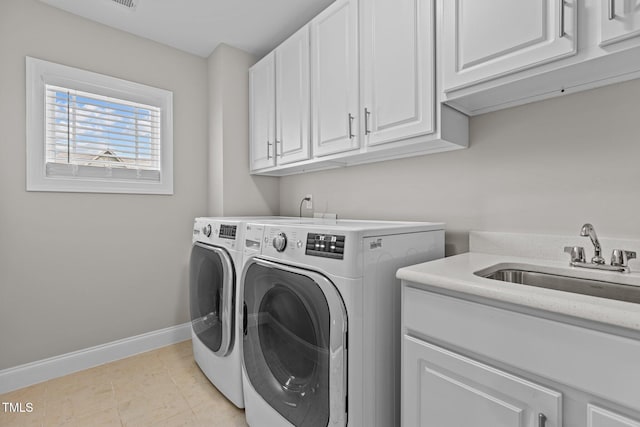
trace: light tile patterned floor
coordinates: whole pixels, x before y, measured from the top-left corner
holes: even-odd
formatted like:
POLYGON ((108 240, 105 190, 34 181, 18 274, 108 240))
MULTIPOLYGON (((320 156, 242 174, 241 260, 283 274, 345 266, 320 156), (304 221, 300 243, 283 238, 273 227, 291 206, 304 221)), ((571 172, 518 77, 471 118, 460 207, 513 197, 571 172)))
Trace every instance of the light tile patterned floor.
POLYGON ((4 405, 0 405, 0 426, 14 427, 29 426, 66 426, 83 427, 116 426, 168 426, 247 427, 243 411, 237 408, 215 389, 195 364, 190 340, 180 343, 42 383, 9 393, 0 395, 0 402, 26 403, 31 402, 33 406, 33 413, 5 413, 4 405))

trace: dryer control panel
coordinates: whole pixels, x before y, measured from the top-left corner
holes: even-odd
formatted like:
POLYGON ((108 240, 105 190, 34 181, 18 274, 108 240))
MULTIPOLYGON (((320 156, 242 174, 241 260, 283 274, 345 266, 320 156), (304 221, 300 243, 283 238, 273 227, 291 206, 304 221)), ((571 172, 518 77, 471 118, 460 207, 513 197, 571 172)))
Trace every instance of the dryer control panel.
POLYGON ((221 224, 220 223, 219 232, 219 236, 220 238, 231 239, 236 239, 237 225, 221 224))
POLYGON ((229 250, 240 250, 239 242, 237 240, 238 234, 238 224, 234 224, 230 222, 223 222, 218 221, 214 218, 196 218, 194 222, 192 243, 199 242, 211 245, 221 246, 229 250))
POLYGON ((316 256, 342 260, 344 257, 345 235, 322 234, 314 233, 307 233, 306 250, 306 255, 316 256))

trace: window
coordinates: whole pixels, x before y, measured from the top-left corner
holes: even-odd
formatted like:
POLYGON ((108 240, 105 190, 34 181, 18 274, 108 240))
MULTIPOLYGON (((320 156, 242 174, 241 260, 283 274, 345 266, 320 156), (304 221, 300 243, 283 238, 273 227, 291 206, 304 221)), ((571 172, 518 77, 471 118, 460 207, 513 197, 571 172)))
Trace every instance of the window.
POLYGON ((27 191, 55 191, 165 194, 173 194, 172 153, 172 93, 167 91, 99 74, 27 57, 27 191))

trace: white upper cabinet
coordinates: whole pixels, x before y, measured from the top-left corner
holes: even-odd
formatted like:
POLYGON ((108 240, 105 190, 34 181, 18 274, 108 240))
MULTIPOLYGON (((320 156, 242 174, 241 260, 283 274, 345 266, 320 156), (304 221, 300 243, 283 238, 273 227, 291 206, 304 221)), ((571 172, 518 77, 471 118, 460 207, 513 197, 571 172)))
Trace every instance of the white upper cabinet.
POLYGON ((601 46, 605 46, 640 35, 640 1, 636 0, 601 0, 601 46))
POLYGON ((438 47, 442 55, 443 91, 445 103, 466 114, 474 115, 633 79, 640 78, 640 0, 437 0, 442 19, 438 31, 438 47))
POLYGON ((278 164, 285 164, 308 159, 310 155, 310 81, 309 58, 309 27, 305 26, 279 46, 275 51, 276 97, 276 159, 278 164))
POLYGON ((359 145, 358 129, 359 123, 358 118, 358 0, 337 0, 311 21, 311 39, 312 123, 312 139, 314 156, 322 156, 358 149, 359 145))
POLYGON ((275 166, 275 87, 274 83, 275 61, 275 55, 273 51, 252 67, 249 72, 250 100, 250 164, 251 170, 257 170, 275 166))
POLYGON ((250 69, 250 144, 251 170, 256 171, 308 159, 310 155, 310 122, 309 29, 306 25, 250 69))
POLYGON ((575 54, 577 45, 576 28, 576 11, 575 0, 439 0, 443 13, 443 32, 442 36, 443 74, 445 92, 460 89, 466 86, 496 78, 575 54))
POLYGON ((434 132, 435 99, 434 62, 434 33, 433 0, 361 0, 361 28, 362 88, 361 123, 366 146, 373 146, 434 132))
POLYGON ((337 0, 251 69, 251 115, 252 173, 279 176, 290 174, 460 149, 468 147, 468 116, 442 103, 441 79, 436 79, 436 40, 437 26, 435 0, 337 0), (264 87, 270 80, 273 87, 264 87))

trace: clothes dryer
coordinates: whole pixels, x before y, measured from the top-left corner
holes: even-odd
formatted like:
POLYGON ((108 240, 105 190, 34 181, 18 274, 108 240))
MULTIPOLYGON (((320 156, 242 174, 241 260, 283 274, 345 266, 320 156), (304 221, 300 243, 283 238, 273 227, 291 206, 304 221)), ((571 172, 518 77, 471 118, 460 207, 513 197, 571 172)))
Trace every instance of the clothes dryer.
POLYGON ((242 332, 243 384, 247 422, 253 427, 282 427, 359 426, 386 427, 400 424, 400 286, 395 276, 397 268, 444 257, 444 225, 439 223, 366 222, 345 220, 331 224, 266 224, 250 223, 245 226, 245 256, 242 277, 242 332))
POLYGON ((189 279, 189 299, 194 359, 202 371, 218 390, 222 392, 232 403, 240 408, 244 407, 241 372, 241 342, 238 338, 242 319, 238 317, 237 305, 239 288, 238 283, 243 257, 243 242, 244 224, 248 221, 277 222, 291 222, 298 223, 313 220, 302 218, 298 218, 266 216, 267 217, 201 217, 194 220, 189 279))

